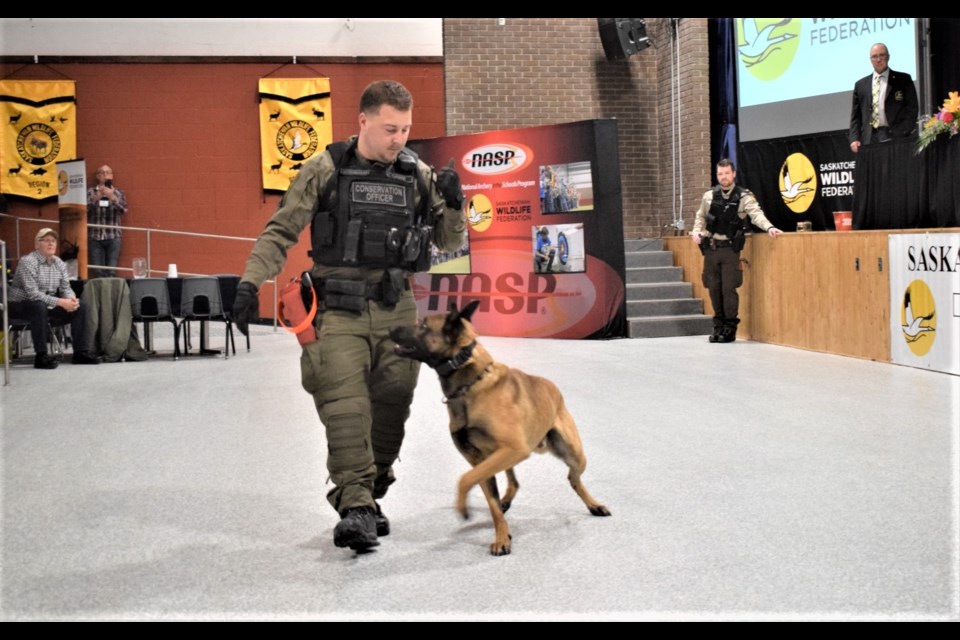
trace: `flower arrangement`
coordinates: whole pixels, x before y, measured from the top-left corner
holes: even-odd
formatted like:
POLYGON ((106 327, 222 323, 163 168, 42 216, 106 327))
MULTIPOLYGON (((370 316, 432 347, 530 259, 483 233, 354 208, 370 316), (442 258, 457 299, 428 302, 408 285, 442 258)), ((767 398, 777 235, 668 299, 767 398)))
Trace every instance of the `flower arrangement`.
POLYGON ((919 135, 917 150, 917 154, 928 146, 935 139, 942 134, 947 133, 952 137, 960 133, 958 126, 960 122, 960 91, 951 91, 937 114, 930 117, 924 125, 919 135))

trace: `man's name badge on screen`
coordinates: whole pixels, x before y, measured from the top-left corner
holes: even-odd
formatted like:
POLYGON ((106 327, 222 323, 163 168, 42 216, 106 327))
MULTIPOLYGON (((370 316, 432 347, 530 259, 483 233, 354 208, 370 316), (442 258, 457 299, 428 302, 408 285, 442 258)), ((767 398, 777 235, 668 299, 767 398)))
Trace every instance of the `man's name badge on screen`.
POLYGON ((99 207, 105 208, 109 207, 110 203, 109 199, 103 198, 99 200, 99 207))

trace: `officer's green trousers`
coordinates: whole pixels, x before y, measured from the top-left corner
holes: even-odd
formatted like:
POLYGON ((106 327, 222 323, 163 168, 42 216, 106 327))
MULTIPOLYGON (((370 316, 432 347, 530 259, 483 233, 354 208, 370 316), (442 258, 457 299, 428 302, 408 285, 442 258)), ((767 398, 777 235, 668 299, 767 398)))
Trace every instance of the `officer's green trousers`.
POLYGON ((392 467, 399 453, 419 371, 419 362, 397 356, 388 332, 392 327, 416 323, 417 311, 412 293, 407 290, 395 308, 388 309, 371 300, 363 313, 340 310, 328 310, 318 317, 318 340, 304 348, 301 358, 302 385, 313 397, 320 418, 325 427, 328 450, 327 465, 334 487, 327 496, 332 506, 341 514, 348 508, 374 505, 374 499, 382 497, 394 479, 392 467))

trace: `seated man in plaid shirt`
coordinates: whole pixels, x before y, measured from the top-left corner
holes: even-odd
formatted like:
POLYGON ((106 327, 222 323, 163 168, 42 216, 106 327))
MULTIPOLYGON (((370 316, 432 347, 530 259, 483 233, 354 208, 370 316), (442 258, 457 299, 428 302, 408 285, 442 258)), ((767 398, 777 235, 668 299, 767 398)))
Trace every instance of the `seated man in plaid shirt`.
POLYGON ((77 345, 84 344, 85 309, 70 286, 65 263, 57 255, 58 234, 48 227, 39 231, 36 237, 36 250, 21 258, 8 292, 9 314, 29 321, 36 356, 34 366, 39 369, 55 369, 58 365, 58 359, 47 352, 49 321, 55 319, 71 325, 71 334, 75 348, 72 360, 73 364, 99 364, 99 358, 76 350, 77 345))

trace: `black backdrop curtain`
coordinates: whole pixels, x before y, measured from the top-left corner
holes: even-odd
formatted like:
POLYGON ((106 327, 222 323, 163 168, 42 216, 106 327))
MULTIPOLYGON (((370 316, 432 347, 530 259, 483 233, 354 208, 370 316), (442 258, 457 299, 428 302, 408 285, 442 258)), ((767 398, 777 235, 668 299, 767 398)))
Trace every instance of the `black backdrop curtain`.
POLYGON ((728 158, 737 164, 737 116, 736 75, 737 45, 734 18, 716 18, 709 21, 708 39, 711 52, 710 67, 711 82, 710 87, 711 112, 712 167, 722 158, 728 158))
MULTIPOLYGON (((957 64, 958 60, 957 45, 960 41, 960 19, 954 18, 930 18, 930 47, 932 76, 931 81, 932 99, 935 112, 947 97, 949 91, 960 91, 960 65, 957 64)), ((925 113, 925 108, 920 110, 925 113)))
POLYGON ((834 230, 834 211, 851 211, 853 184, 852 154, 844 131, 748 142, 740 144, 737 182, 753 192, 769 220, 781 230, 794 231, 798 222, 811 222, 814 231, 834 230), (816 174, 816 194, 806 211, 796 212, 791 210, 782 197, 780 179, 784 164, 789 156, 798 152, 810 161, 816 174))
POLYGON ((960 135, 950 139, 941 137, 919 155, 915 153, 916 143, 914 139, 862 147, 857 155, 854 203, 854 229, 890 229, 960 227, 960 135))

